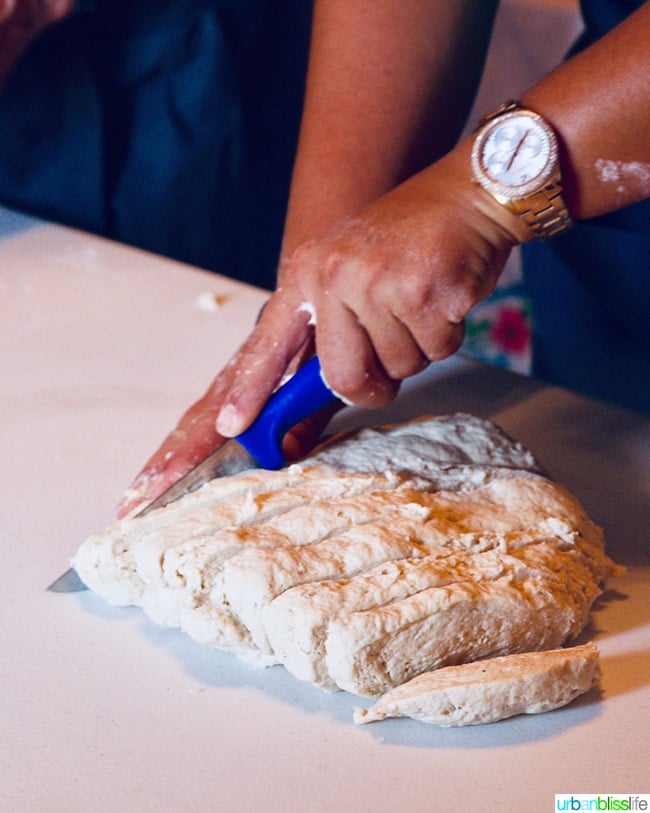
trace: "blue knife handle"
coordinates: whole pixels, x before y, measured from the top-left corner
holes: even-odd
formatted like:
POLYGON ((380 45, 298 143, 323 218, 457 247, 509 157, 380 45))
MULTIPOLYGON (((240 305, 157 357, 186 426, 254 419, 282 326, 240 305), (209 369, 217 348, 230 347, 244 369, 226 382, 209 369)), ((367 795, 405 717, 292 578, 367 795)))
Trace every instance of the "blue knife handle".
POLYGON ((235 439, 248 451, 264 469, 279 469, 286 463, 282 450, 282 441, 287 431, 303 420, 336 400, 336 396, 326 385, 322 377, 320 362, 317 356, 314 356, 292 376, 290 380, 273 394, 253 424, 235 439))

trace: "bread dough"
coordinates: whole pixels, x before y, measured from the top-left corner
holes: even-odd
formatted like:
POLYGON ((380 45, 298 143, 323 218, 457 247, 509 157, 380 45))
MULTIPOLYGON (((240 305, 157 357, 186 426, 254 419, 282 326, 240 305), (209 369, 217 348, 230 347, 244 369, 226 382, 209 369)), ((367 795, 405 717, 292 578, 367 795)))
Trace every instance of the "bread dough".
POLYGON ((172 504, 143 516, 122 520, 86 540, 72 561, 82 580, 111 604, 137 604, 156 623, 181 628, 196 640, 264 665, 280 662, 296 677, 329 689, 343 689, 359 695, 376 696, 434 669, 513 653, 556 648, 582 632, 602 581, 616 568, 604 552, 602 533, 571 494, 546 477, 531 454, 490 422, 460 413, 376 429, 364 429, 331 439, 305 461, 277 472, 255 470, 212 482, 172 504))

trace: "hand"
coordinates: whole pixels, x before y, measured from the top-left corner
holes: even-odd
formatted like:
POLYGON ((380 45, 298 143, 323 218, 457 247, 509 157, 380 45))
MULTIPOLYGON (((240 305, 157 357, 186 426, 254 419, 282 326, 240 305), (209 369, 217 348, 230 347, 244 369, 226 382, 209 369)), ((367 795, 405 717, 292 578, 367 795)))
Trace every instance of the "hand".
POLYGON ((0 82, 4 79, 23 52, 40 33, 47 27, 67 15, 72 9, 74 5, 74 0, 0 0, 0 82))
POLYGON ((443 159, 383 197, 357 217, 339 226, 326 238, 303 245, 283 264, 280 286, 267 305, 264 316, 237 359, 238 371, 228 392, 222 394, 223 406, 217 421, 218 431, 229 436, 243 431, 257 415, 299 345, 313 332, 327 384, 345 401, 366 407, 386 405, 396 394, 401 380, 422 370, 430 362, 448 357, 460 347, 464 337, 464 318, 468 311, 491 292, 513 245, 530 237, 525 225, 470 180, 469 142, 464 143, 443 159))
MULTIPOLYGON (((220 373, 203 396, 185 412, 175 429, 167 436, 159 448, 151 457, 124 494, 117 508, 117 517, 123 517, 133 514, 155 499, 199 463, 224 444, 227 439, 216 431, 215 424, 222 405, 223 395, 230 390, 237 376, 245 375, 238 359, 251 348, 248 342, 220 373)), ((340 405, 333 405, 312 416, 292 429, 284 439, 283 449, 286 460, 296 460, 304 457, 317 441, 323 429, 340 405)), ((289 373, 313 353, 313 346, 309 342, 296 356, 289 366, 289 373)))
MULTIPOLYGON (((464 337, 463 319, 472 306, 490 293, 513 245, 528 237, 518 220, 469 180, 469 157, 465 146, 384 197, 358 217, 342 225, 327 238, 304 245, 282 266, 279 288, 268 301, 261 318, 246 342, 204 395, 183 417, 137 478, 118 510, 121 516, 157 496, 231 436, 237 435, 251 424, 285 374, 311 350, 314 337, 327 383, 343 400, 363 406, 379 406, 388 403, 397 393, 401 380, 422 370, 428 363, 456 352, 464 337)), ((315 443, 331 412, 295 428, 284 444, 289 459, 303 456, 315 443)))

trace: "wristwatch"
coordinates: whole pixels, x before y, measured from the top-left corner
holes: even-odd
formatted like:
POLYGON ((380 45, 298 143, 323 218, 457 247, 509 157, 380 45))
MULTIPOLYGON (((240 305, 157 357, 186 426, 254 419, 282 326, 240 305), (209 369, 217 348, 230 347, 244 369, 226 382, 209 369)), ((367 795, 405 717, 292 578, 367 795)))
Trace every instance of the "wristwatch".
POLYGON ((557 235, 571 225, 571 219, 563 200, 557 138, 551 126, 538 114, 522 106, 517 101, 509 101, 482 118, 475 132, 471 158, 474 181, 481 185, 493 198, 519 216, 538 238, 548 238, 557 235))

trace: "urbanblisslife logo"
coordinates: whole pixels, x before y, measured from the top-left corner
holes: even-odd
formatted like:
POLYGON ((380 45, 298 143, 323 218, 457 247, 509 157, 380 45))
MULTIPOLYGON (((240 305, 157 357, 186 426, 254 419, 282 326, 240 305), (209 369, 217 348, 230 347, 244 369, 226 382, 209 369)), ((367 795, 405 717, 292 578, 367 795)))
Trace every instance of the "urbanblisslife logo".
POLYGON ((650 794, 555 794, 555 811, 612 811, 650 811, 650 794))

